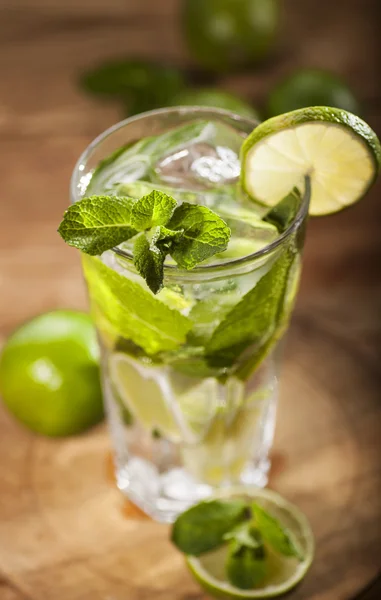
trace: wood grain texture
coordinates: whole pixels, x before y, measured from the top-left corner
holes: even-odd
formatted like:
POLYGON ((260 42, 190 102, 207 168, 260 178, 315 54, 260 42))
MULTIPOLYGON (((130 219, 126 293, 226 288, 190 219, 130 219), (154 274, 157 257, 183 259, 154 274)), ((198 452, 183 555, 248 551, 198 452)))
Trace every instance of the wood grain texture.
MULTIPOLYGON (((380 600, 380 585, 374 582, 381 565, 381 446, 380 357, 381 337, 380 230, 381 208, 379 184, 364 202, 342 214, 310 222, 301 291, 287 347, 270 485, 298 504, 310 517, 317 539, 317 557, 306 581, 289 597, 295 600, 380 600)), ((0 177, 2 193, 0 213, 0 334, 2 340, 17 324, 39 312, 56 307, 86 307, 86 301, 77 253, 64 245, 54 231, 68 202, 68 182, 75 160, 90 140, 121 116, 117 106, 98 103, 82 95, 74 84, 79 72, 105 58, 127 54, 148 56, 191 66, 178 29, 178 0, 85 0, 79 3, 72 0, 2 0, 0 6, 0 177)), ((40 438, 22 429, 0 407, 0 600, 201 600, 205 597, 184 569, 182 558, 168 543, 166 527, 150 521, 122 500, 110 477, 110 444, 104 425, 78 438, 57 441, 40 438)), ((377 0, 323 2, 284 0, 284 34, 278 53, 256 72, 224 77, 222 86, 261 101, 272 83, 292 67, 309 64, 331 68, 343 74, 359 90, 370 123, 381 132, 381 95, 379 73, 379 10, 377 0)))

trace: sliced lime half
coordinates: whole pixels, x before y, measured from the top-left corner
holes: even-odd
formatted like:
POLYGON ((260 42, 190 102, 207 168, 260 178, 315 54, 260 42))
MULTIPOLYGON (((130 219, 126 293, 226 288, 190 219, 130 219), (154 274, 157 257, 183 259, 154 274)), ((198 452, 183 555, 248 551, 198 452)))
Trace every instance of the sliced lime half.
POLYGON ((244 590, 234 587, 226 580, 225 569, 227 546, 221 547, 200 557, 189 556, 185 559, 192 574, 204 589, 210 594, 218 598, 235 599, 264 599, 277 597, 288 592, 302 580, 312 563, 314 552, 314 539, 312 531, 306 516, 294 505, 287 501, 278 494, 267 489, 261 489, 245 486, 239 486, 222 491, 215 497, 243 497, 256 502, 277 519, 286 527, 300 547, 305 558, 301 563, 295 558, 286 557, 267 549, 268 561, 268 567, 267 574, 260 587, 249 590, 244 590))
POLYGON ((275 205, 295 187, 303 188, 304 175, 310 175, 312 188, 310 208, 310 215, 323 215, 339 211, 361 199, 374 182, 380 167, 381 155, 381 146, 376 134, 362 119, 341 109, 322 107, 313 107, 298 110, 271 118, 258 126, 248 137, 243 144, 241 153, 242 167, 242 186, 252 199, 271 207, 275 205))

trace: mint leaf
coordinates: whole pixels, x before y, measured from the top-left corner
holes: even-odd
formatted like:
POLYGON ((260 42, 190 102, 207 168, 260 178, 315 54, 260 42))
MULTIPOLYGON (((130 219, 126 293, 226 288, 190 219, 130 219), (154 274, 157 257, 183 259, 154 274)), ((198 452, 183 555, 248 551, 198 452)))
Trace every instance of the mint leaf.
POLYGON ((177 230, 177 231, 169 229, 164 226, 158 226, 152 230, 151 244, 155 245, 168 252, 172 245, 175 240, 179 240, 183 234, 183 230, 177 230))
POLYGON ((158 247, 153 244, 150 245, 143 232, 136 239, 134 243, 133 256, 133 261, 136 268, 140 275, 145 279, 148 286, 154 294, 158 293, 163 286, 163 278, 165 254, 158 247))
POLYGON ((284 232, 294 220, 301 205, 301 194, 298 188, 294 188, 291 192, 269 211, 263 219, 263 221, 276 226, 279 232, 284 232))
POLYGON ((139 200, 134 203, 131 213, 131 225, 137 230, 142 231, 151 228, 155 226, 166 225, 172 215, 177 203, 175 199, 162 192, 154 190, 149 194, 144 196, 139 200))
POLYGON ((271 268, 228 314, 215 330, 206 348, 206 354, 208 361, 212 366, 229 367, 236 362, 237 358, 248 347, 253 345, 253 355, 260 353, 262 349, 274 334, 281 322, 282 318, 284 298, 287 286, 288 276, 294 256, 293 250, 289 249, 288 251, 284 251, 271 268))
POLYGON ((180 515, 174 523, 172 528, 171 539, 178 549, 186 554, 198 556, 219 546, 224 542, 224 535, 241 521, 245 519, 246 514, 247 504, 241 499, 224 501, 218 500, 206 501, 192 507, 180 515))
POLYGON ((170 229, 179 230, 183 230, 183 234, 181 238, 175 241, 171 251, 171 255, 180 267, 186 269, 191 269, 201 262, 217 253, 225 250, 229 241, 231 232, 229 228, 223 220, 215 213, 206 207, 184 203, 177 207, 171 219, 167 224, 170 229))
POLYGON ((66 243, 77 248, 90 255, 99 255, 134 236, 137 232, 131 225, 131 210, 134 200, 128 197, 98 196, 91 196, 82 199, 74 204, 65 212, 63 220, 57 230, 66 243))
POLYGON ((249 540, 249 544, 241 543, 234 538, 229 542, 229 550, 225 566, 228 579, 231 584, 240 589, 252 589, 259 585, 263 580, 266 574, 266 554, 263 539, 259 531, 253 528, 248 531, 249 540))
MULTIPOLYGON (((176 310, 172 310, 146 290, 138 283, 120 274, 103 264, 101 260, 84 254, 82 258, 85 277, 87 281, 92 311, 95 315, 99 314, 110 323, 120 336, 132 341, 150 355, 163 351, 174 350, 185 343, 186 335, 192 326, 192 322, 176 310)), ((126 268, 128 264, 126 260, 126 268)))
POLYGON ((134 246, 133 255, 134 265, 141 276, 145 279, 148 286, 155 295, 163 288, 164 270, 164 261, 175 239, 179 239, 182 235, 182 231, 172 231, 162 225, 151 229, 149 233, 150 243, 144 233, 136 239, 134 246))
POLYGON ((276 551, 283 555, 298 558, 299 561, 304 561, 304 556, 302 550, 293 538, 292 534, 288 531, 287 527, 284 527, 279 520, 272 516, 259 505, 257 503, 253 503, 251 507, 256 524, 264 540, 276 551))

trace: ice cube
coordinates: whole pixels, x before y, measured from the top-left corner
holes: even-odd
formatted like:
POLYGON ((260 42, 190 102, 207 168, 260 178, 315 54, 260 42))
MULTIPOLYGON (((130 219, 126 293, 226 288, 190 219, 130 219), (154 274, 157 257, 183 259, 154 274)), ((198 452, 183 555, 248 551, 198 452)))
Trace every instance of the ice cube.
POLYGON ((206 185, 207 183, 216 184, 231 183, 239 177, 241 168, 238 156, 234 151, 229 148, 217 146, 214 151, 213 155, 204 155, 194 160, 191 165, 191 170, 197 179, 206 185))
POLYGON ((156 138, 146 138, 134 144, 130 144, 120 149, 100 163, 93 173, 90 182, 86 191, 86 195, 96 194, 115 193, 115 188, 123 184, 127 184, 147 177, 152 164, 152 154, 156 145, 156 138))
MULTIPOLYGON (((154 175, 160 183, 168 184, 178 187, 187 187, 193 189, 206 189, 220 185, 234 182, 238 179, 240 172, 239 152, 242 145, 243 139, 241 135, 229 126, 219 122, 213 122, 199 121, 197 129, 193 130, 193 137, 189 135, 191 132, 188 125, 186 132, 184 127, 172 131, 173 146, 167 149, 167 153, 162 153, 155 164, 154 175)), ((168 132, 166 140, 166 147, 171 140, 168 132)))

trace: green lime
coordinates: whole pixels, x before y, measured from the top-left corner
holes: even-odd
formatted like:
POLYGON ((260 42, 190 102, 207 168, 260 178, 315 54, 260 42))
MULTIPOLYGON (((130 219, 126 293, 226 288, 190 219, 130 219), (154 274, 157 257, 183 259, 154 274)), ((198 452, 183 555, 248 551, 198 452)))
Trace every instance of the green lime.
POLYGON ((268 565, 267 564, 265 578, 253 589, 241 589, 234 586, 226 579, 225 566, 228 549, 226 545, 198 557, 190 556, 186 558, 187 565, 193 576, 206 591, 213 596, 230 600, 240 599, 244 598, 249 600, 273 598, 286 593, 298 584, 306 574, 312 562, 314 554, 314 538, 308 521, 304 514, 294 505, 287 501, 278 494, 272 491, 249 486, 240 486, 232 489, 225 489, 213 498, 230 497, 242 497, 246 499, 253 500, 279 521, 293 537, 302 551, 303 557, 301 562, 296 557, 285 556, 274 552, 270 548, 266 548, 268 565))
POLYGON ((67 310, 58 310, 37 317, 23 325, 10 336, 3 349, 0 359, 0 389, 3 400, 10 412, 20 421, 35 432, 50 436, 63 436, 79 433, 102 420, 103 416, 102 396, 99 378, 98 351, 95 329, 89 316, 83 313, 67 310))
POLYGON ((174 97, 172 104, 179 106, 185 105, 188 106, 203 106, 217 108, 227 110, 243 116, 259 120, 258 112, 249 103, 230 93, 222 90, 210 88, 202 88, 198 89, 194 89, 184 90, 174 97))
POLYGON ((243 144, 241 155, 242 166, 241 179, 243 188, 252 199, 270 207, 277 205, 295 187, 303 189, 305 176, 309 175, 311 182, 311 192, 310 215, 323 215, 339 211, 361 199, 375 181, 379 170, 381 155, 381 146, 376 134, 362 119, 341 109, 322 107, 310 107, 274 117, 260 124, 248 137, 243 144))
POLYGON ((278 0, 185 0, 184 5, 183 17, 185 33, 190 50, 202 66, 219 71, 223 71, 241 65, 250 64, 265 57, 273 47, 278 27, 280 9, 278 0))
POLYGON ((343 109, 356 114, 360 113, 360 107, 358 102, 351 90, 341 78, 332 73, 317 69, 301 69, 290 75, 279 83, 275 87, 269 95, 267 112, 269 117, 278 115, 301 108, 309 106, 330 106, 343 109))

